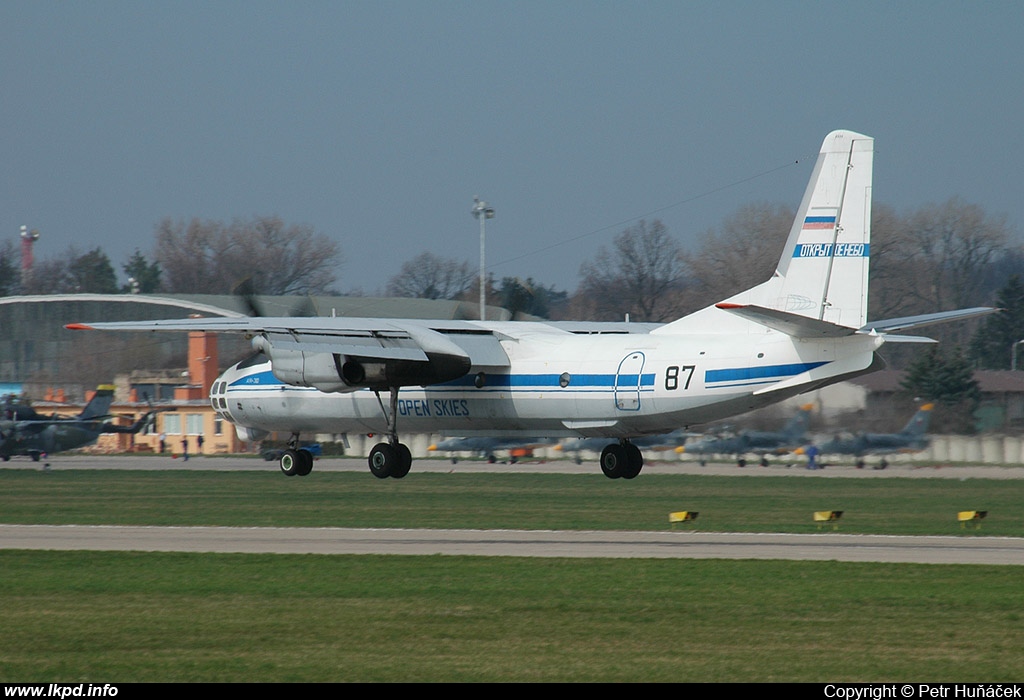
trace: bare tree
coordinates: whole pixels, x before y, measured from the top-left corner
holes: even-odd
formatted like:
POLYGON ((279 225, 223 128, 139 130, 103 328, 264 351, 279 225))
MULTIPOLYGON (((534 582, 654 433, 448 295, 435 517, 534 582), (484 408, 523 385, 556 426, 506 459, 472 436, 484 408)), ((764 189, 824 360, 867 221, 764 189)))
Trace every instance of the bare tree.
POLYGON ((424 252, 403 264, 399 273, 389 280, 386 292, 388 296, 433 299, 457 299, 468 290, 474 278, 468 262, 441 258, 429 252, 424 252))
POLYGON ((984 288, 985 268, 1006 252, 1010 236, 1006 217, 990 218, 980 206, 966 203, 954 197, 939 205, 928 205, 910 216, 906 222, 903 256, 905 269, 916 278, 912 293, 923 305, 922 311, 935 311, 973 306, 985 302, 978 292, 984 288))
POLYGON ((882 204, 873 204, 872 211, 870 257, 869 319, 876 320, 901 316, 916 313, 916 308, 908 302, 913 284, 905 269, 906 243, 906 221, 890 206, 882 204))
POLYGON ((17 294, 21 287, 19 259, 15 246, 11 241, 7 241, 0 246, 0 296, 7 296, 17 294))
POLYGON ((703 235, 700 247, 696 253, 682 255, 693 285, 688 305, 689 310, 695 310, 724 299, 770 277, 778 266, 779 256, 791 228, 795 215, 792 209, 781 204, 753 203, 742 207, 724 221, 719 229, 710 229, 703 235))
POLYGON ((187 224, 166 219, 157 225, 155 258, 163 269, 165 289, 170 292, 187 293, 228 293, 243 280, 250 279, 254 293, 277 295, 326 293, 335 281, 335 270, 342 258, 336 243, 307 226, 287 226, 278 217, 259 217, 252 220, 237 220, 229 225, 218 222, 205 222, 194 219, 187 224))
POLYGON ((677 318, 682 305, 681 295, 684 267, 681 258, 682 248, 658 219, 648 225, 644 220, 625 230, 614 239, 611 249, 601 247, 593 260, 582 264, 580 270, 582 281, 579 294, 586 298, 591 308, 591 317, 600 319, 621 320, 627 313, 636 321, 662 322, 677 318))

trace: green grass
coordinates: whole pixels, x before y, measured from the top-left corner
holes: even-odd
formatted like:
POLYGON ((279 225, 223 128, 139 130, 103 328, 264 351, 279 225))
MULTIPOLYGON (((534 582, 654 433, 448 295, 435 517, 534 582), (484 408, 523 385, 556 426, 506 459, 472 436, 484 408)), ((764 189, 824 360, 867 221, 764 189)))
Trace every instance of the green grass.
POLYGON ((1024 590, 1017 567, 889 565, 826 562, 518 559, 514 558, 198 554, 0 551, 0 678, 8 682, 242 681, 798 681, 1019 681, 1024 671, 1024 590))
POLYGON ((364 472, 322 472, 303 478, 287 478, 275 471, 241 472, 41 470, 1 470, 0 475, 0 523, 264 526, 668 530, 668 513, 684 509, 701 513, 690 529, 725 532, 816 532, 811 513, 818 510, 842 510, 841 532, 903 535, 982 534, 998 536, 1024 536, 1024 480, 866 479, 644 475, 633 481, 609 480, 600 475, 533 474, 462 474, 414 473, 402 480, 378 480, 364 472), (960 528, 955 515, 960 510, 986 510, 989 514, 980 531, 960 528))
MULTIPOLYGON (((1021 567, 778 561, 202 554, 110 552, 30 552, 0 550, 0 682, 275 681, 910 681, 1010 682, 1024 677, 1024 589, 1021 567)), ((921 479, 821 479, 644 475, 627 483, 596 475, 514 474, 413 474, 400 481, 375 479, 364 473, 319 473, 290 480, 273 471, 233 472, 44 471, 0 469, 0 521, 8 523, 600 529, 668 530, 668 511, 700 510, 693 530, 813 532, 812 510, 844 509, 841 532, 979 535, 959 528, 954 513, 965 508, 989 510, 980 535, 1024 536, 1024 483, 1016 481, 921 479)))

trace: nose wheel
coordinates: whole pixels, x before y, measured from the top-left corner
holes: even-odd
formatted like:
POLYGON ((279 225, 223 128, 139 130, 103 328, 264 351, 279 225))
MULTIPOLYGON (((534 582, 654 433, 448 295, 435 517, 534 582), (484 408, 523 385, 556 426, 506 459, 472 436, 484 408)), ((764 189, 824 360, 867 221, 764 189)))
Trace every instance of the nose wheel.
POLYGON ((377 478, 402 478, 408 474, 411 468, 412 460, 411 452, 407 446, 399 441, 397 433, 397 413, 398 387, 391 387, 390 392, 390 410, 385 410, 379 393, 375 391, 383 413, 387 422, 388 441, 376 444, 371 450, 368 459, 370 472, 377 478))

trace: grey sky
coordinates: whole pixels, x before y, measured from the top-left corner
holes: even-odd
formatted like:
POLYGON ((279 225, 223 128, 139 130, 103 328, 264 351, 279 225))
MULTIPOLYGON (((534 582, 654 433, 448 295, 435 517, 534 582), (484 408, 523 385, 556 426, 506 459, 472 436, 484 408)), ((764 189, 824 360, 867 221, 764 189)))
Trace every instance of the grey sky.
POLYGON ((477 193, 498 210, 488 227, 488 262, 494 276, 526 276, 571 292, 577 286, 579 264, 637 218, 660 218, 687 247, 743 204, 759 200, 797 205, 822 138, 835 127, 875 136, 875 200, 907 211, 957 195, 1024 230, 1022 177, 1024 93, 1024 2, 873 2, 330 2, 68 2, 5 0, 0 9, 0 237, 16 240, 20 224, 40 230, 37 259, 102 245, 118 269, 136 247, 151 254, 154 225, 164 217, 224 220, 274 214, 336 238, 346 255, 337 289, 376 293, 405 261, 424 251, 477 263, 480 231, 469 210, 477 193))

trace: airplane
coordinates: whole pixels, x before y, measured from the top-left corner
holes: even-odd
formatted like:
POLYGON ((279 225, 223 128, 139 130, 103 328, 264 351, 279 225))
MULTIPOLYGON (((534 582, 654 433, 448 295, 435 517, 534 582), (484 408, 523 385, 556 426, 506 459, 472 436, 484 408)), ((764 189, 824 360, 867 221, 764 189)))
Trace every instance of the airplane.
MULTIPOLYGON (((553 445, 555 441, 553 438, 536 438, 530 437, 522 438, 470 437, 458 437, 447 439, 431 445, 426 449, 433 452, 468 452, 485 455, 492 464, 496 461, 494 452, 500 450, 508 450, 512 451, 511 460, 514 464, 518 457, 515 452, 522 449, 531 450, 537 447, 553 445)), ((453 464, 457 463, 457 458, 452 454, 451 459, 453 464)))
POLYGON ((715 454, 732 454, 737 456, 738 467, 746 467, 745 454, 761 455, 760 466, 768 466, 767 454, 784 454, 794 451, 802 445, 808 428, 813 404, 804 404, 792 419, 779 431, 767 431, 745 430, 732 437, 716 437, 681 446, 678 452, 701 455, 700 463, 703 467, 706 461, 702 455, 715 454))
POLYGON ((101 434, 110 433, 134 434, 139 432, 152 418, 155 412, 150 412, 130 426, 119 426, 104 422, 109 416, 108 412, 113 400, 114 385, 101 385, 77 417, 46 416, 38 413, 32 408, 24 404, 7 404, 0 412, 0 460, 7 462, 13 456, 30 456, 33 461, 39 461, 43 455, 78 448, 94 442, 101 434))
MULTIPOLYGON (((831 440, 819 446, 819 454, 842 454, 856 456, 856 467, 861 469, 865 467, 864 455, 922 451, 931 442, 927 434, 934 403, 923 404, 900 432, 887 434, 871 433, 861 433, 846 436, 838 435, 831 440)), ((883 457, 876 469, 884 469, 889 465, 883 457)))
POLYGON ((601 452, 600 469, 608 478, 635 478, 643 468, 643 455, 634 440, 736 415, 882 368, 885 362, 875 353, 887 342, 935 342, 928 338, 898 335, 896 331, 992 313, 996 309, 981 307, 869 322, 867 315, 874 138, 841 129, 826 136, 774 275, 769 280, 689 315, 663 325, 622 322, 443 321, 349 318, 240 317, 67 324, 70 330, 209 332, 244 334, 258 354, 226 370, 211 386, 211 403, 245 441, 259 440, 270 432, 290 433, 289 446, 279 461, 284 475, 307 475, 313 467, 312 455, 298 448, 300 433, 374 433, 386 437, 369 451, 368 469, 377 478, 402 478, 409 472, 413 459, 399 432, 502 436, 603 437, 609 442, 601 452))

